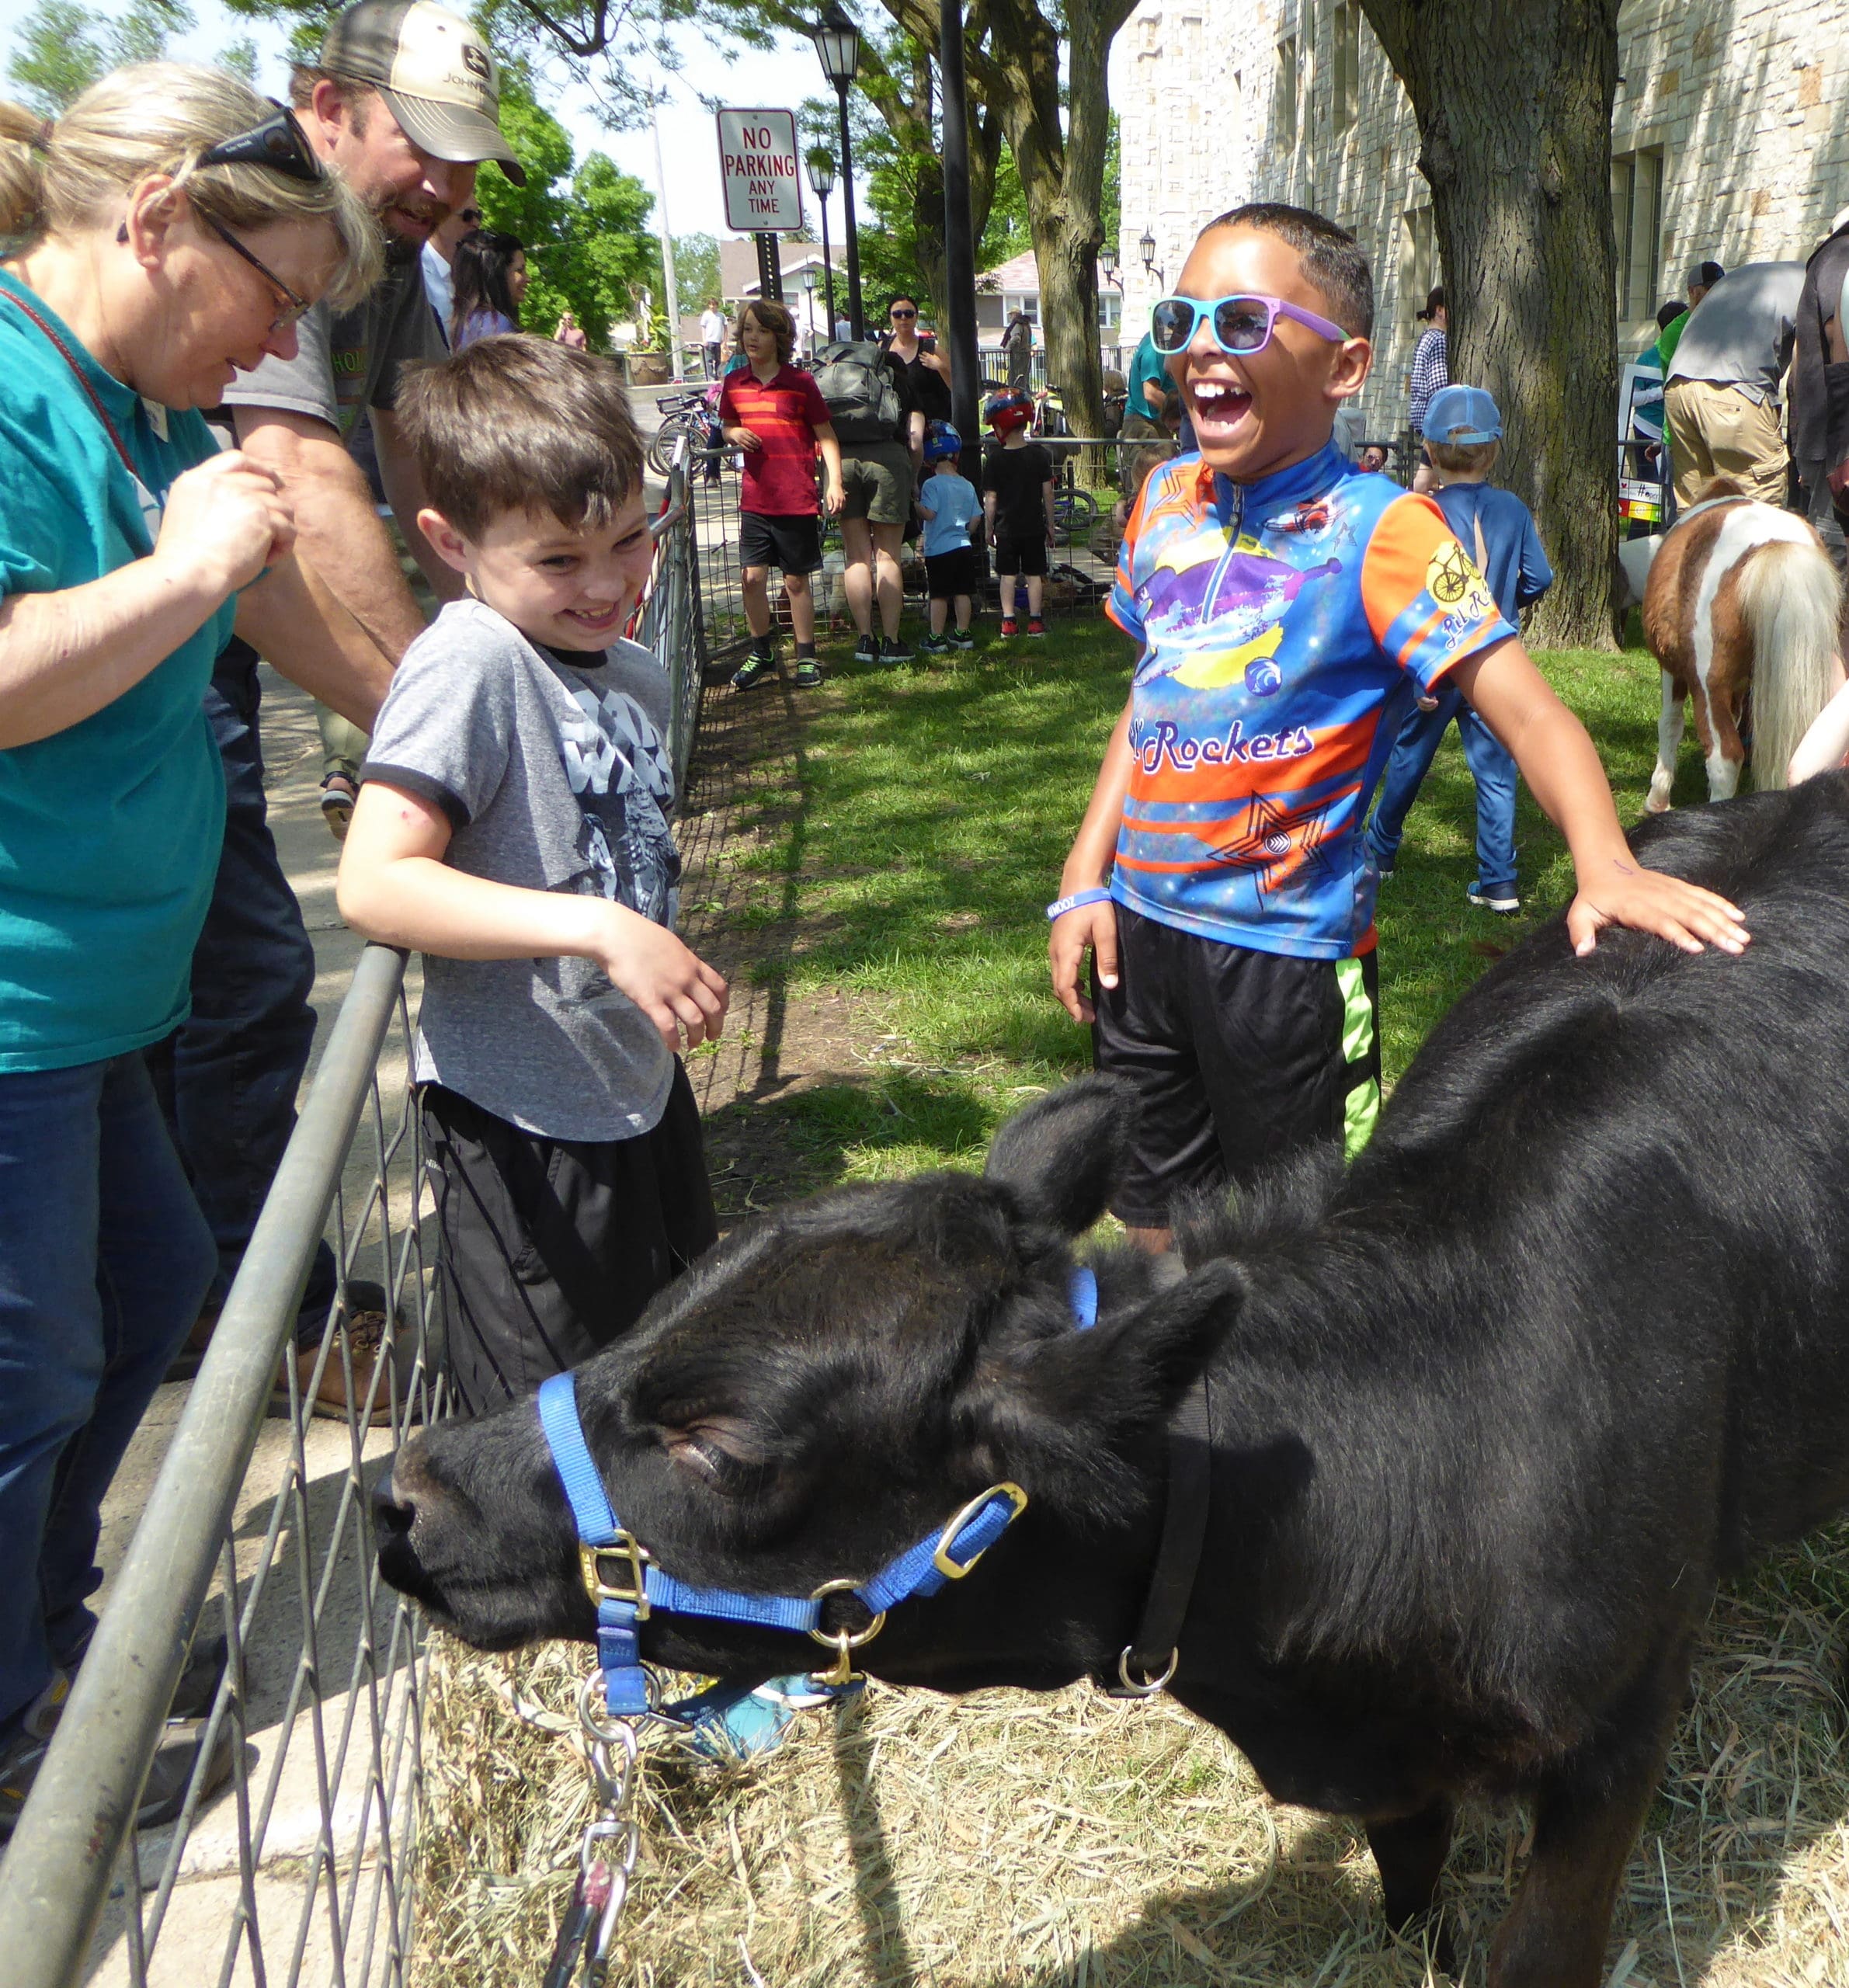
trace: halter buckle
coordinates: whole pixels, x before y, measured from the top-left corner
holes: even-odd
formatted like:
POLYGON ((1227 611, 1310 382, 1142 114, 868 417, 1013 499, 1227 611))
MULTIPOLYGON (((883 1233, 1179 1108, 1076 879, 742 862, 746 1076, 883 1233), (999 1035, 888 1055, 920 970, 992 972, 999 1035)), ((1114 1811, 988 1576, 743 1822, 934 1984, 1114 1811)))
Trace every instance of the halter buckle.
POLYGON ((609 1600, 634 1607, 637 1622, 648 1619, 650 1611, 645 1590, 644 1568, 648 1557, 647 1549, 625 1531, 619 1530, 613 1541, 602 1545, 581 1544, 579 1549, 582 1582, 593 1604, 609 1600), (605 1580, 603 1562, 613 1558, 622 1564, 626 1585, 617 1585, 605 1580))
POLYGON ((1163 1691, 1176 1674, 1179 1662, 1179 1648, 1171 1649, 1167 1663, 1159 1676, 1133 1678, 1129 1670, 1131 1649, 1127 1645, 1120 1654, 1117 1662, 1118 1686, 1111 1687, 1109 1694, 1116 1697, 1145 1698, 1153 1696, 1163 1691))
POLYGON ((1009 1481, 992 1486, 968 1502, 949 1521, 940 1536, 933 1558, 933 1566, 948 1580, 961 1580, 978 1564, 987 1549, 984 1548, 964 1562, 952 1559, 951 1551, 961 1532, 996 1495, 1006 1496, 1013 1507, 1008 1523, 1011 1524, 1028 1504, 1028 1496, 1021 1487, 1009 1481))

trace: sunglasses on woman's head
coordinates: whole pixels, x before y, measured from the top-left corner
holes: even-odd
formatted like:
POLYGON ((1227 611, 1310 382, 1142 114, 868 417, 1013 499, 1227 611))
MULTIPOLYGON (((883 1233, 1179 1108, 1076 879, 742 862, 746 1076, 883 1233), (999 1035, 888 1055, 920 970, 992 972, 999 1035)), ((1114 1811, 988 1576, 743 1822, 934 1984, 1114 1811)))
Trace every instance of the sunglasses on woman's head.
POLYGON ((1236 294, 1208 301, 1178 296, 1161 299, 1152 311, 1149 334, 1157 350, 1170 354, 1184 351, 1191 343, 1203 318, 1208 321, 1217 344, 1226 353, 1243 356, 1259 351, 1270 340, 1278 317, 1287 317, 1333 342, 1346 342, 1351 335, 1333 321, 1281 298, 1253 294, 1236 294))
POLYGON ((322 178, 322 169, 294 111, 279 105, 275 115, 253 129, 218 142, 201 154, 198 165, 252 165, 262 166, 312 185, 322 178))

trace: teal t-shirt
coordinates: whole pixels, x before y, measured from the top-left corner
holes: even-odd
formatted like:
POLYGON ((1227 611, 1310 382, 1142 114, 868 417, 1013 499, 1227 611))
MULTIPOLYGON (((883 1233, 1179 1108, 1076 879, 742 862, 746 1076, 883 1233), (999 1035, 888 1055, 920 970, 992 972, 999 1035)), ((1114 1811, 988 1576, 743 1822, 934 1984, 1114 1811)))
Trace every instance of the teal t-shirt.
MULTIPOLYGON (((231 634, 235 603, 228 601, 172 655, 116 701, 63 732, 0 752, 0 1072, 66 1067, 128 1052, 168 1035, 188 1013, 190 957, 210 898, 223 833, 223 771, 202 704, 214 661, 231 634)), ((0 270, 0 596, 63 591, 92 582, 149 554, 167 490, 183 471, 211 457, 217 445, 200 414, 155 408, 102 369, 36 295, 0 270), (79 366, 135 464, 132 478, 71 365, 12 299, 24 298, 79 366)))
POLYGON ((1145 335, 1135 353, 1127 384, 1127 413, 1155 419, 1143 390, 1148 383, 1153 382, 1166 391, 1173 383, 1166 366, 1167 356, 1157 349, 1151 336, 1145 335))

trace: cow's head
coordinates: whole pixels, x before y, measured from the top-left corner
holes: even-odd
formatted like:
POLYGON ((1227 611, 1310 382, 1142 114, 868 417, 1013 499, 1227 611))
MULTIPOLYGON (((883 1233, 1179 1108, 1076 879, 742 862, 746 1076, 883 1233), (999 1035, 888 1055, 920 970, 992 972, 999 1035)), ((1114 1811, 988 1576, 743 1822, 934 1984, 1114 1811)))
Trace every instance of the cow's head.
MULTIPOLYGON (((1070 1309, 1071 1240, 1099 1218, 1120 1162, 1128 1106, 1120 1089, 1094 1078, 1037 1102, 1000 1130, 981 1178, 954 1173, 836 1190, 742 1226, 658 1300, 632 1336, 578 1371, 578 1397, 586 1436, 620 1519, 670 1573, 693 1583, 806 1597, 829 1580, 864 1579, 992 1483, 1011 1479, 1028 1492, 1030 1507, 971 1576, 936 1599, 902 1607, 866 1658, 883 1676, 963 1689, 987 1681, 1062 1682, 1120 1645, 1148 1552, 1163 1455, 1162 1425, 1230 1317, 1236 1273, 1222 1263, 1170 1281, 1127 1250, 1100 1262, 1098 1324, 1081 1333, 1070 1309)), ((571 1517, 531 1401, 470 1423, 433 1427, 401 1450, 377 1500, 381 1570, 465 1639, 487 1649, 595 1633, 571 1517)), ((651 1660, 701 1671, 759 1661, 786 1672, 822 1660, 806 1638, 658 1613, 643 1629, 651 1660)))

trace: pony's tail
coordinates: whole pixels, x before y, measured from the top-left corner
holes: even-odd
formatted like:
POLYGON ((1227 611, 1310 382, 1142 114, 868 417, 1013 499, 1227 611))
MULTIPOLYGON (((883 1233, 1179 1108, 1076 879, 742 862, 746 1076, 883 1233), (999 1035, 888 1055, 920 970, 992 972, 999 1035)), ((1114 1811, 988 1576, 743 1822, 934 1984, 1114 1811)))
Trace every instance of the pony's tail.
POLYGON ((1842 589, 1830 559, 1818 544, 1807 538, 1762 544, 1743 561, 1737 586, 1739 603, 1753 645, 1752 766, 1755 787, 1760 791, 1786 787, 1789 760, 1811 725, 1834 693, 1842 589))

